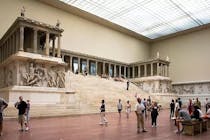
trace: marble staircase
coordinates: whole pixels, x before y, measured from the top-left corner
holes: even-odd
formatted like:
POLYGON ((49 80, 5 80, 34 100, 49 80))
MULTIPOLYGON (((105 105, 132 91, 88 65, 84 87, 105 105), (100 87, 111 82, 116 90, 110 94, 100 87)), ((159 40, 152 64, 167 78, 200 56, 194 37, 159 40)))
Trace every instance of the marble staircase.
MULTIPOLYGON (((127 83, 126 85, 126 80, 121 82, 117 81, 117 82, 112 79, 105 79, 97 76, 93 76, 87 75, 89 76, 77 75, 70 72, 70 88, 76 92, 73 94, 64 94, 61 100, 63 100, 61 104, 43 104, 41 105, 33 104, 33 101, 31 101, 31 108, 30 115, 33 117, 56 116, 77 115, 81 114, 98 113, 102 98, 106 103, 106 108, 107 112, 117 112, 117 107, 118 99, 122 100, 123 105, 126 105, 126 101, 129 100, 131 103, 133 109, 136 103, 136 99, 135 95, 136 95, 142 98, 148 98, 149 95, 140 89, 135 85, 131 83, 128 92, 126 89, 127 83)), ((17 110, 12 103, 5 111, 6 117, 12 118, 17 117, 17 110)))

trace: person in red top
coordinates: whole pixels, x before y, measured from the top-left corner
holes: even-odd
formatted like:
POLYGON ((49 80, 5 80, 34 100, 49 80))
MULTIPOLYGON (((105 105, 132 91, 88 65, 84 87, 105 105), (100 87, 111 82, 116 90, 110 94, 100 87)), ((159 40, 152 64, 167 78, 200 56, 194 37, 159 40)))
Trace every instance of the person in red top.
POLYGON ((193 112, 193 104, 191 99, 189 99, 188 107, 188 111, 191 116, 193 112))

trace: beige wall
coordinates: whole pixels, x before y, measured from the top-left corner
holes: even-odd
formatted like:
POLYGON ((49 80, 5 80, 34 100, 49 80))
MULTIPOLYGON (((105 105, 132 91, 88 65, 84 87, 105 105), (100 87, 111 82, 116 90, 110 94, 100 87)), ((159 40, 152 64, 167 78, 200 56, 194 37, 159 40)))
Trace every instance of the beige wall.
POLYGON ((59 18, 61 26, 64 30, 62 41, 62 48, 67 49, 74 51, 83 53, 93 55, 124 62, 128 62, 128 63, 137 61, 142 60, 148 59, 149 53, 149 49, 148 44, 144 42, 124 34, 105 27, 98 24, 94 23, 73 15, 64 11, 52 7, 44 4, 36 0, 0 0, 0 39, 14 21, 20 13, 20 10, 23 5, 26 7, 26 16, 33 19, 54 25, 59 18))
POLYGON ((170 70, 170 75, 174 83, 175 82, 182 82, 195 81, 210 80, 210 29, 206 29, 206 30, 199 31, 184 35, 168 39, 153 43, 151 46, 151 56, 155 56, 156 52, 158 51, 160 52, 160 56, 164 57, 169 56, 171 61, 170 70))

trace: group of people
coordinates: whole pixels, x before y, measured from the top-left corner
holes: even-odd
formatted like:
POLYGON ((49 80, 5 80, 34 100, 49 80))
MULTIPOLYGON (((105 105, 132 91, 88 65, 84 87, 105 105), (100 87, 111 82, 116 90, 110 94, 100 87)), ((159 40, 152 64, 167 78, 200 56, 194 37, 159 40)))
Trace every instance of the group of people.
MULTIPOLYGON (((147 116, 147 110, 150 111, 151 111, 151 121, 152 127, 157 127, 157 117, 159 113, 159 107, 157 103, 158 102, 152 102, 150 97, 146 100, 147 99, 142 99, 136 96, 137 102, 135 106, 135 111, 134 109, 137 119, 137 133, 140 133, 140 127, 142 128, 142 132, 147 132, 147 130, 145 128, 144 121, 147 116)), ((103 124, 107 125, 108 122, 105 116, 105 101, 103 100, 101 101, 100 112, 100 125, 104 125, 103 124)), ((127 120, 129 117, 130 112, 131 114, 131 105, 129 99, 126 103, 125 109, 127 120)), ((118 101, 117 108, 117 110, 119 114, 120 119, 121 117, 121 113, 123 109, 123 106, 120 98, 118 101)))
POLYGON ((181 125, 181 122, 190 122, 195 120, 202 121, 204 114, 209 115, 210 115, 210 103, 207 97, 204 103, 204 105, 206 113, 203 113, 201 109, 201 105, 202 105, 198 98, 194 99, 189 99, 189 101, 187 105, 187 109, 185 111, 182 107, 182 102, 180 98, 179 98, 175 100, 175 103, 173 99, 172 100, 170 104, 170 116, 172 119, 176 119, 176 124, 178 129, 177 133, 181 133, 183 130, 180 129, 181 125))
MULTIPOLYGON (((19 101, 15 103, 15 108, 18 109, 18 121, 20 125, 20 131, 25 131, 23 130, 28 131, 29 129, 29 116, 30 106, 30 102, 28 99, 27 102, 24 101, 22 96, 20 96, 19 99, 19 101)), ((6 107, 7 109, 8 104, 3 98, 0 98, 0 136, 2 136, 3 122, 3 111, 6 107)))

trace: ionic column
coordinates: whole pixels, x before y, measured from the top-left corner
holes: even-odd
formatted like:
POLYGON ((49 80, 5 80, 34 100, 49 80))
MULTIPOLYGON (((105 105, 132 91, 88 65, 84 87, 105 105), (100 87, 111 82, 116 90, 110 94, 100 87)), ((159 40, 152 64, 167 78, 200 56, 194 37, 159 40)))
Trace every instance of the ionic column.
POLYGON ((61 41, 61 35, 58 35, 58 40, 57 53, 57 57, 60 57, 61 53, 61 45, 60 47, 61 41))
POLYGON ((116 77, 116 64, 114 64, 114 77, 116 77))
POLYGON ((126 78, 126 66, 124 66, 124 78, 126 78))
POLYGON ((8 41, 7 52, 7 57, 11 56, 10 55, 11 49, 11 38, 10 37, 6 40, 8 41))
POLYGON ((138 67, 138 77, 140 77, 140 64, 138 67))
POLYGON ((33 52, 36 53, 37 53, 37 29, 33 29, 34 33, 33 38, 33 52))
POLYGON ((20 26, 20 37, 19 35, 20 39, 19 42, 20 40, 20 45, 19 43, 20 47, 19 45, 19 51, 24 51, 24 27, 22 26, 20 26))
POLYGON ((20 30, 16 31, 15 35, 16 37, 16 43, 14 44, 16 44, 15 48, 15 52, 17 52, 19 49, 19 31, 20 30))
POLYGON ((80 58, 78 56, 78 73, 80 73, 80 58))
POLYGON ((103 62, 103 74, 105 74, 105 62, 103 62))
POLYGON ((159 69, 159 63, 155 63, 157 64, 157 76, 161 75, 158 73, 160 72, 159 69))
POLYGON ((153 63, 151 63, 151 76, 153 76, 153 63))
POLYGON ((169 65, 167 65, 167 77, 169 77, 169 65))
POLYGON ((119 76, 121 79, 121 65, 119 65, 119 76))
POLYGON ((89 73, 89 59, 87 59, 86 62, 86 69, 88 75, 89 73))
POLYGON ((95 61, 96 73, 95 71, 96 76, 99 74, 97 73, 98 71, 98 63, 99 62, 95 61))
POLYGON ((16 37, 16 32, 14 32, 13 37, 13 47, 12 45, 13 49, 13 52, 11 53, 15 54, 16 50, 16 39, 15 41, 16 37))
MULTIPOLYGON (((54 58, 55 56, 55 36, 52 41, 52 52, 54 58)), ((70 56, 70 58, 71 58, 71 57, 70 56)))
POLYGON ((109 62, 108 67, 108 75, 111 76, 110 73, 111 64, 109 62))
POLYGON ((132 78, 135 78, 135 66, 133 66, 132 72, 133 70, 132 74, 132 78))
POLYGON ((48 57, 49 55, 49 32, 46 32, 46 36, 45 47, 46 51, 45 49, 45 53, 48 57))
POLYGON ((128 78, 131 78, 130 73, 130 67, 128 67, 128 78))
POLYGON ((147 74, 147 65, 145 63, 144 68, 144 72, 145 70, 144 75, 146 78, 147 74))
POLYGON ((70 56, 70 66, 69 67, 71 72, 72 70, 72 64, 73 58, 72 60, 73 56, 70 56))

